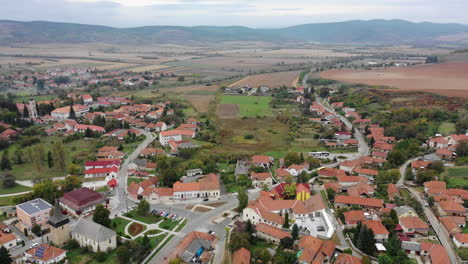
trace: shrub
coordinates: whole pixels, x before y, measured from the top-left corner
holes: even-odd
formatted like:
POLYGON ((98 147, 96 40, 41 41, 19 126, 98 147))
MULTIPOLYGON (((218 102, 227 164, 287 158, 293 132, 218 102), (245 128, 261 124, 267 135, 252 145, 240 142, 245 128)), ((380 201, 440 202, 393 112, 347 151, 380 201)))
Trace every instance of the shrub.
POLYGON ((95 255, 95 259, 99 262, 104 262, 106 260, 107 256, 107 254, 99 250, 98 250, 95 255))
POLYGON ((244 136, 244 140, 245 139, 249 140, 254 138, 254 135, 250 134, 247 134, 244 136))

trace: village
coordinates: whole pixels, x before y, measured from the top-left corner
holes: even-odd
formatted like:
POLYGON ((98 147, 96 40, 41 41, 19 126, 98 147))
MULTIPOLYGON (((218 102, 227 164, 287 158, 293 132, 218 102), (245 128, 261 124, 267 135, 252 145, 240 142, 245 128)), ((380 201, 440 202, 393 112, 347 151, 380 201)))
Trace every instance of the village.
MULTIPOLYGON (((2 106, 9 114, 2 113, 0 140, 2 148, 3 198, 13 197, 14 201, 0 208, 3 213, 0 238, 0 256, 8 255, 17 263, 233 263, 333 263, 337 264, 378 263, 462 263, 467 261, 468 233, 466 226, 468 191, 440 176, 467 156, 468 131, 414 138, 395 136, 387 124, 361 109, 347 97, 346 90, 327 80, 304 77, 300 86, 262 87, 238 86, 223 87, 216 93, 227 98, 247 97, 255 99, 251 105, 260 105, 258 98, 273 98, 271 103, 279 106, 273 117, 286 123, 299 120, 312 128, 318 147, 296 151, 289 149, 269 153, 219 153, 221 143, 211 135, 224 132, 209 114, 186 115, 187 102, 177 97, 162 97, 143 101, 131 96, 115 96, 112 92, 99 94, 63 84, 71 92, 43 101, 36 101, 34 97, 15 103, 2 97, 2 106), (21 176, 23 166, 29 166, 30 177, 21 176)), ((144 77, 103 73, 68 68, 44 73, 3 77, 2 81, 19 79, 29 82, 43 80, 48 89, 54 89, 54 75, 70 76, 75 84, 86 79, 87 85, 120 80, 131 86, 148 80, 144 77)), ((240 142, 249 142, 259 136, 246 134, 240 142)), ((264 118, 254 112, 255 116, 243 116, 243 120, 264 118)), ((165 73, 147 73, 156 79, 165 73)))

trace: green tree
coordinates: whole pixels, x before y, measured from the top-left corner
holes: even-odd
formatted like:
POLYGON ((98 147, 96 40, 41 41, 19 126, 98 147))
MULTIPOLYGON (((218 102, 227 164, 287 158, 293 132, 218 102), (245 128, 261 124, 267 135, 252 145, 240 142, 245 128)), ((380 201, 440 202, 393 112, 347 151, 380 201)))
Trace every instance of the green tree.
POLYGON ((98 250, 95 255, 95 259, 99 262, 104 262, 106 260, 107 256, 107 254, 103 252, 99 249, 98 250))
POLYGON ((286 236, 288 237, 285 237, 281 239, 280 240, 280 247, 284 249, 288 249, 292 248, 292 247, 294 243, 294 241, 290 236, 286 236))
POLYGON ((285 155, 284 160, 284 164, 287 168, 288 167, 293 164, 301 164, 301 156, 296 152, 289 152, 285 155))
POLYGON ((252 223, 250 219, 248 219, 246 223, 246 232, 249 233, 249 234, 252 238, 253 232, 254 234, 254 229, 252 223))
POLYGON ((76 114, 73 108, 73 102, 72 100, 70 107, 69 113, 69 117, 70 119, 74 119, 78 118, 76 116, 76 114))
POLYGON ((67 168, 66 159, 66 154, 63 145, 61 141, 59 141, 55 143, 53 151, 53 158, 54 162, 53 163, 55 168, 60 172, 65 172, 67 168))
POLYGON ((48 151, 47 156, 47 160, 48 168, 52 168, 54 165, 53 161, 52 152, 50 151, 48 151))
POLYGON ((53 203, 56 199, 62 195, 62 193, 59 189, 57 183, 54 182, 50 180, 45 180, 34 185, 32 191, 32 199, 37 198, 41 198, 50 203, 53 203))
POLYGON ((294 252, 286 251, 277 251, 277 252, 273 260, 273 263, 276 264, 289 264, 294 263, 297 261, 297 257, 295 253, 294 252))
POLYGON ((138 205, 136 211, 138 215, 143 216, 147 216, 149 213, 150 209, 150 205, 148 201, 144 199, 142 199, 138 205))
POLYGON ((35 225, 31 228, 31 232, 33 232, 36 236, 40 237, 42 235, 41 232, 42 231, 40 226, 36 224, 37 225, 35 225))
POLYGON ((72 191, 81 187, 83 182, 81 178, 75 175, 66 176, 64 180, 60 182, 61 188, 64 192, 68 192, 72 191))
POLYGON ((297 240, 299 236, 299 226, 298 228, 297 224, 294 224, 292 228, 291 236, 293 240, 297 240))
POLYGON ((287 211, 285 214, 285 218, 283 226, 283 228, 288 228, 290 227, 289 218, 289 214, 287 211))
POLYGON ((130 252, 127 246, 123 245, 122 245, 117 248, 116 253, 118 260, 120 264, 125 264, 130 263, 130 252))
POLYGON ((285 183, 288 184, 292 184, 293 182, 293 177, 291 175, 287 175, 285 178, 285 183))
POLYGON ((403 164, 407 159, 407 155, 405 155, 405 153, 400 150, 397 149, 390 152, 389 153, 387 159, 390 165, 395 166, 399 166, 403 164))
POLYGON ((97 204, 94 211, 93 216, 93 221, 106 227, 110 227, 111 220, 109 217, 110 213, 109 209, 105 208, 104 205, 100 204, 97 204))
POLYGON ((16 184, 16 179, 15 175, 8 171, 5 172, 1 174, 2 184, 4 188, 11 188, 15 186, 16 184))
POLYGON ((326 191, 328 199, 331 201, 334 200, 335 194, 335 192, 333 188, 328 188, 326 191))
POLYGON ((250 235, 246 232, 239 232, 235 231, 237 232, 231 232, 230 237, 229 248, 231 252, 234 252, 243 247, 246 248, 250 248, 250 235))
POLYGON ((367 256, 363 256, 362 259, 362 264, 371 264, 371 261, 369 257, 367 256))
POLYGON ((296 184, 288 184, 284 186, 284 193, 286 197, 286 198, 290 199, 294 199, 296 196, 296 184))
POLYGON ((418 184, 422 184, 425 182, 430 181, 435 179, 436 174, 434 170, 428 169, 418 169, 416 175, 416 181, 418 184))
POLYGON ((3 153, 2 158, 0 165, 1 169, 4 170, 11 170, 11 164, 8 151, 5 150, 3 153))
POLYGON ((184 261, 177 257, 178 258, 173 259, 169 261, 169 264, 185 264, 185 263, 184 261))
POLYGON ((379 256, 378 261, 379 264, 393 264, 393 262, 391 258, 391 256, 390 258, 387 254, 383 254, 379 256))
POLYGON ((428 200, 427 198, 428 204, 428 205, 432 207, 433 205, 434 207, 434 197, 433 196, 429 196, 428 200))
POLYGON ((23 159, 23 152, 21 150, 17 149, 14 153, 15 159, 16 164, 22 164, 24 160, 23 159))
POLYGON ((456 153, 459 157, 463 157, 468 156, 468 140, 464 140, 460 142, 456 149, 456 153))
POLYGON ((13 259, 10 254, 8 250, 3 246, 1 246, 0 249, 0 264, 11 264, 13 261, 13 259))
POLYGON ((267 262, 271 261, 272 257, 268 250, 265 248, 257 248, 259 249, 254 249, 253 254, 254 255, 252 255, 254 259, 262 261, 259 263, 269 263, 267 262))
POLYGON ((237 212, 242 212, 245 207, 247 207, 248 203, 248 196, 247 192, 245 188, 241 188, 238 190, 237 197, 239 203, 237 208, 237 212))

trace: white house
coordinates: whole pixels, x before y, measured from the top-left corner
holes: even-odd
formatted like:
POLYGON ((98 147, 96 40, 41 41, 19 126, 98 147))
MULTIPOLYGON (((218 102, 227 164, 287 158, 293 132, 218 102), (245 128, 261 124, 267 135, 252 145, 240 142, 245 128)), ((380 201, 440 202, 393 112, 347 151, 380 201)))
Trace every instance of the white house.
POLYGON ((458 247, 456 248, 467 248, 468 246, 468 234, 462 233, 464 234, 459 234, 453 237, 454 244, 458 247))
POLYGON ((181 141, 185 139, 190 139, 195 137, 196 133, 195 131, 191 130, 181 130, 175 129, 177 130, 161 131, 159 134, 159 140, 162 146, 168 146, 170 140, 178 141, 181 141))

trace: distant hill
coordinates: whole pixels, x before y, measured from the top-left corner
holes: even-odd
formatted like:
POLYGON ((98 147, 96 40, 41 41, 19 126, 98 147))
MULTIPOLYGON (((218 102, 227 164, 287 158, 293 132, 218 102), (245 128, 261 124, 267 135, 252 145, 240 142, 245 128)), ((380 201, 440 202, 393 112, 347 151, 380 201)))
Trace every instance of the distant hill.
POLYGON ((278 29, 254 29, 246 27, 236 26, 225 27, 207 26, 184 27, 178 26, 150 26, 130 28, 117 28, 102 26, 67 23, 46 22, 42 21, 23 22, 0 20, 0 45, 8 45, 18 43, 73 43, 102 42, 116 44, 132 44, 169 43, 186 44, 231 41, 261 41, 282 43, 287 42, 353 43, 378 43, 391 44, 395 43, 404 44, 418 44, 455 43, 468 42, 468 26, 459 24, 414 23, 402 20, 385 20, 351 21, 331 23, 308 24, 278 29))

